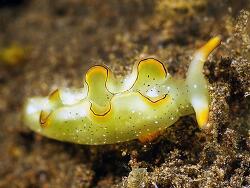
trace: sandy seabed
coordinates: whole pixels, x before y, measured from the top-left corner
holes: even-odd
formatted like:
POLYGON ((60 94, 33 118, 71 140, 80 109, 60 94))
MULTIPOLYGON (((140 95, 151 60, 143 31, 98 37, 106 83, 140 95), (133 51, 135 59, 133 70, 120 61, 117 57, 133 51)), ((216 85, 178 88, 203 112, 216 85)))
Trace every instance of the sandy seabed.
POLYGON ((0 55, 8 49, 17 49, 19 55, 0 59, 0 187, 39 187, 43 188, 96 187, 102 188, 119 187, 153 187, 250 187, 250 66, 250 2, 246 0, 233 1, 185 0, 134 1, 130 0, 118 1, 112 0, 100 1, 62 0, 58 1, 14 0, 6 1, 0 0, 0 55), (81 87, 86 69, 96 64, 104 64, 110 67, 118 74, 125 74, 130 71, 134 62, 146 57, 155 57, 164 63, 172 75, 184 77, 193 52, 210 38, 218 34, 222 36, 223 41, 220 47, 206 63, 204 70, 210 84, 211 100, 209 122, 212 130, 200 131, 193 115, 182 118, 157 139, 151 143, 145 145, 136 141, 104 146, 86 146, 59 142, 37 135, 24 126, 21 115, 22 106, 26 98, 38 95, 44 96, 58 87, 81 87))

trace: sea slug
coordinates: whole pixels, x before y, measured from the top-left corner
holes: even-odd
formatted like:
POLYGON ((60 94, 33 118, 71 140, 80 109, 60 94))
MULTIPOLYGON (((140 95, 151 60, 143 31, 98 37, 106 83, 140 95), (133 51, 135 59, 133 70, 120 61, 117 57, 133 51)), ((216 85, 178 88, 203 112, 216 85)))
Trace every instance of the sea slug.
POLYGON ((77 89, 58 89, 53 92, 47 97, 37 97, 28 99, 25 104, 24 109, 24 123, 34 131, 40 134, 53 139, 81 144, 97 145, 104 144, 112 144, 137 139, 144 141, 152 139, 166 128, 173 124, 182 116, 195 113, 198 124, 201 129, 207 127, 209 108, 209 95, 207 82, 203 74, 203 66, 208 56, 220 43, 220 37, 214 37, 208 41, 205 45, 196 51, 188 70, 186 79, 178 79, 171 76, 167 71, 163 64, 154 58, 147 58, 135 64, 131 73, 122 79, 116 78, 109 69, 103 66, 95 66, 89 69, 86 76, 83 88, 77 89))

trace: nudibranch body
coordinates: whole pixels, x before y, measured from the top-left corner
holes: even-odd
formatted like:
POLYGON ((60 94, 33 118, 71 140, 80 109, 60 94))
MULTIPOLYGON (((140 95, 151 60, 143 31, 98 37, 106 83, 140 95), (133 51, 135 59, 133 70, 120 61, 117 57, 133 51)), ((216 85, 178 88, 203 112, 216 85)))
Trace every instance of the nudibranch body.
POLYGON ((146 140, 173 124, 182 116, 195 113, 199 127, 203 128, 207 126, 209 107, 209 95, 206 81, 202 72, 204 63, 207 57, 220 43, 220 37, 214 37, 206 44, 196 52, 190 65, 187 75, 186 80, 175 78, 168 74, 163 64, 152 58, 142 60, 134 65, 132 73, 121 79, 116 78, 109 69, 103 66, 94 66, 87 72, 83 88, 77 89, 58 89, 52 93, 47 97, 39 97, 28 99, 24 109, 24 120, 26 125, 36 132, 53 139, 81 144, 88 144, 92 145, 117 143, 127 141, 134 139, 146 140))

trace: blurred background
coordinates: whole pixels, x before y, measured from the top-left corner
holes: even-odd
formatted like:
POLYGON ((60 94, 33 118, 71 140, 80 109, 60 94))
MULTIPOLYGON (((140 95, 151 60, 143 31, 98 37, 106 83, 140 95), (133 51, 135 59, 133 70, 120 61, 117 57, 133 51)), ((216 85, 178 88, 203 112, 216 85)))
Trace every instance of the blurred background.
POLYGON ((161 0, 157 1, 145 0, 107 0, 103 1, 91 0, 0 0, 0 187, 40 187, 44 188, 55 187, 199 187, 250 187, 250 119, 249 115, 250 75, 250 23, 250 0, 161 0), (94 64, 106 64, 117 74, 124 75, 130 71, 134 62, 146 57, 155 57, 164 63, 172 75, 184 77, 193 52, 214 35, 221 35, 223 39, 222 47, 206 62, 205 73, 211 85, 211 104, 210 123, 214 126, 210 132, 203 132, 199 130, 193 117, 182 118, 153 143, 144 145, 134 141, 127 143, 105 146, 83 146, 59 142, 37 135, 24 126, 22 122, 22 106, 26 98, 33 96, 45 96, 58 87, 82 87, 85 71, 94 64))

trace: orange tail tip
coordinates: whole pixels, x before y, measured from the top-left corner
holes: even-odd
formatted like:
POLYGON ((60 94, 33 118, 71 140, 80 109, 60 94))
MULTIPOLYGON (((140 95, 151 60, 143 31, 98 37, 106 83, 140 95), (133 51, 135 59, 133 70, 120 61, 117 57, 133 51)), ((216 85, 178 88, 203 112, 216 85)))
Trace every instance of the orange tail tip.
POLYGON ((208 108, 206 108, 196 113, 196 116, 198 124, 201 129, 203 129, 207 127, 209 112, 208 108))
POLYGON ((221 41, 221 37, 220 36, 216 36, 214 37, 207 42, 203 47, 201 47, 198 51, 202 53, 205 58, 207 58, 210 53, 217 47, 220 45, 221 41))

